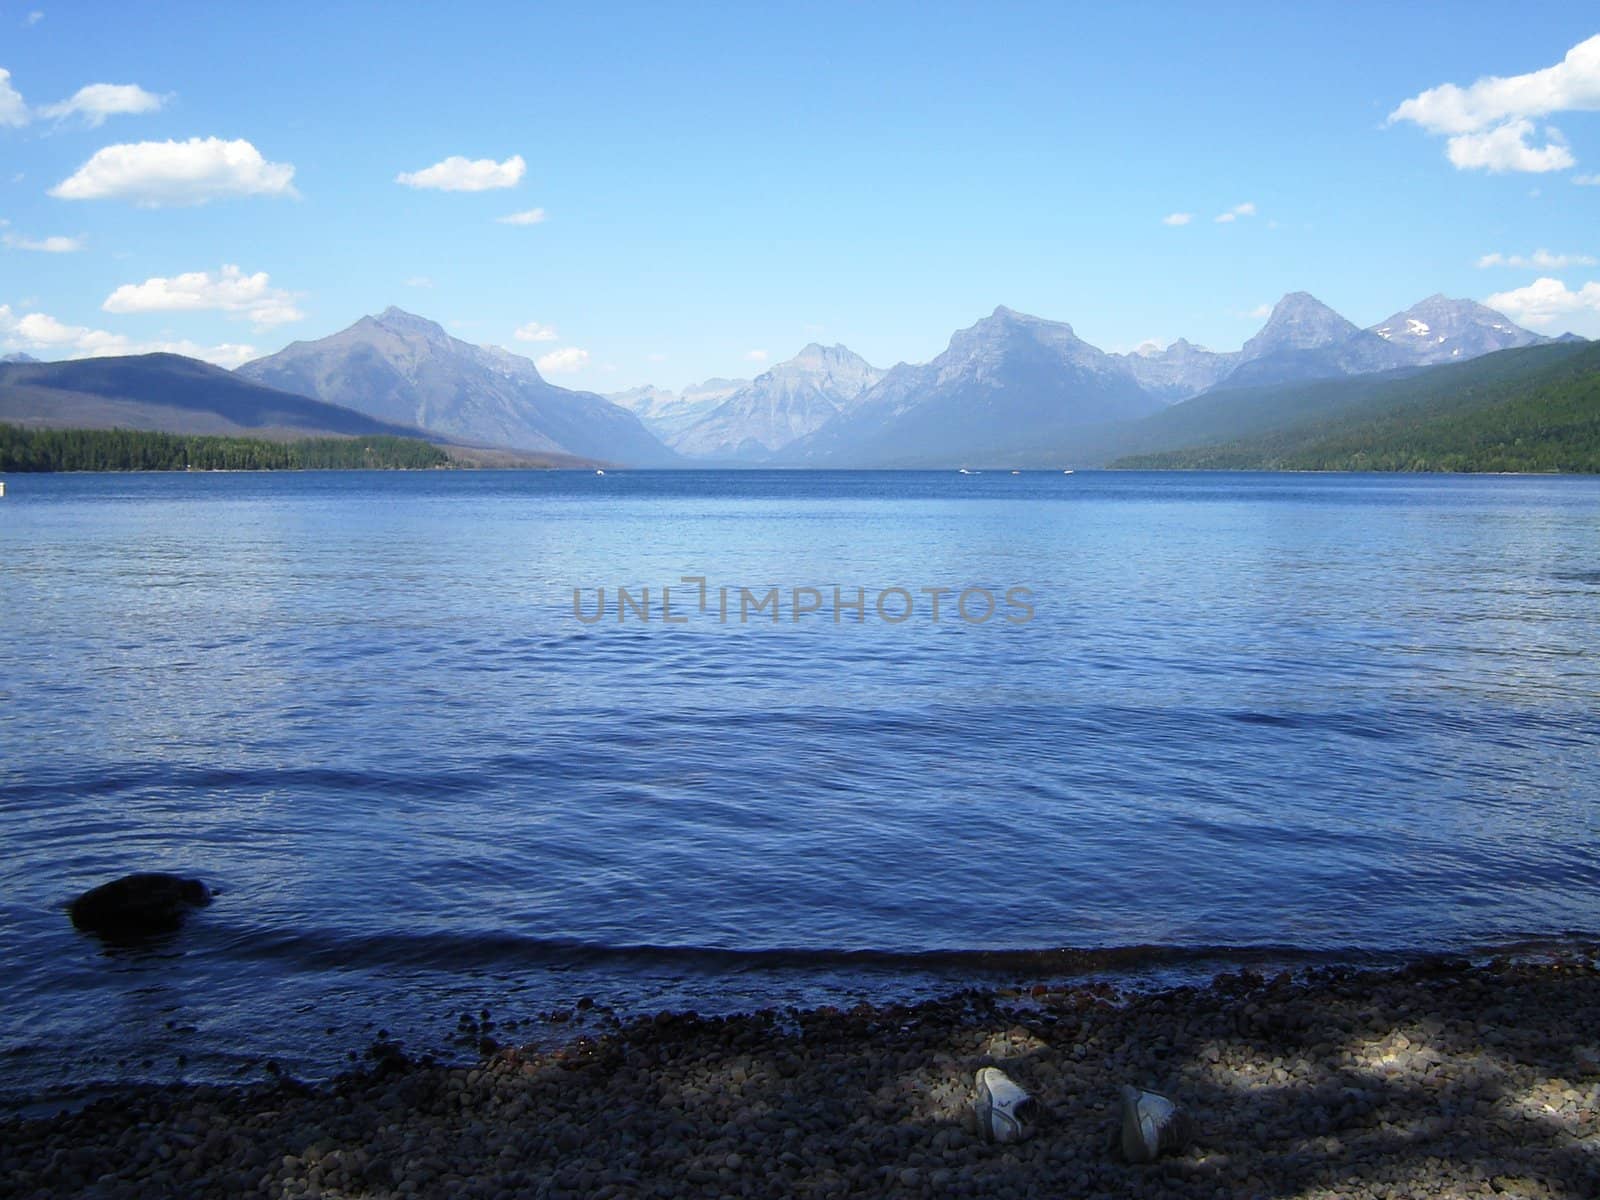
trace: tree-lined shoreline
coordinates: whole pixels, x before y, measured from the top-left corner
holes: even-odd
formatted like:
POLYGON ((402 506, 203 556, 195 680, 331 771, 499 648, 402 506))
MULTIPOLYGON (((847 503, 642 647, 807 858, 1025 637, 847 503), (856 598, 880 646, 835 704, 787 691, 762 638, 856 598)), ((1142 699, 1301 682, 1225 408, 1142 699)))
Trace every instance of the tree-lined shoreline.
POLYGON ((444 450, 425 441, 386 436, 312 438, 278 442, 257 438, 176 434, 122 429, 36 429, 0 424, 0 470, 15 473, 158 471, 378 469, 435 469, 454 465, 444 450))

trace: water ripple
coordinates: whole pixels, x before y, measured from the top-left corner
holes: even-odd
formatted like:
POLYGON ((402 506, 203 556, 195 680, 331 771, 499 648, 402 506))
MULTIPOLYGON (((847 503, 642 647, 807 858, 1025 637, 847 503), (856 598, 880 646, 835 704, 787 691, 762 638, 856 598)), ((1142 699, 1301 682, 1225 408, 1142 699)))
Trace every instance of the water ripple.
POLYGON ((31 477, 4 505, 0 553, 7 582, 0 766, 0 934, 10 974, 1 1013, 0 1089, 170 1073, 175 1054, 219 1078, 262 1056, 330 1070, 369 1018, 427 1040, 426 1014, 500 1003, 543 1008, 581 988, 638 1005, 747 1006, 945 987, 987 972, 1020 976, 1250 960, 1395 955, 1600 927, 1600 669, 1591 646, 1600 608, 1592 548, 1600 491, 1594 480, 1119 475, 1007 476, 621 473, 602 492, 561 473, 448 476, 31 477), (1030 586, 1037 612, 1030 624, 796 622, 578 625, 571 589, 659 586, 700 573, 729 586, 1030 586), (70 930, 61 908, 76 891, 135 868, 198 872, 224 893, 177 940, 142 952, 110 953, 70 930), (204 1029, 203 1048, 167 1026, 204 1029))

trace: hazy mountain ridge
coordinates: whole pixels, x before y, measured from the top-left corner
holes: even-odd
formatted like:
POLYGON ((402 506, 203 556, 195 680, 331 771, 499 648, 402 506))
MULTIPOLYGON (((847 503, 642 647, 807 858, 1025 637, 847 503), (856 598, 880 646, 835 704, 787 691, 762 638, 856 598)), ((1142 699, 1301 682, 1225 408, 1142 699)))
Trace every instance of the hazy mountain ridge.
POLYGON ((605 398, 634 413, 651 433, 670 446, 673 438, 706 416, 732 394, 748 384, 750 380, 715 378, 687 386, 677 393, 651 385, 644 385, 621 392, 606 394, 605 398))
POLYGON ((205 435, 253 434, 270 436, 379 435, 411 438, 428 437, 426 432, 408 424, 382 421, 355 410, 257 384, 218 367, 176 354, 156 354, 0 365, 0 421, 32 428, 114 428, 205 435))
POLYGON ((671 439, 671 447, 684 455, 699 458, 735 458, 745 461, 760 461, 822 427, 843 412, 849 411, 885 373, 842 345, 827 347, 812 342, 791 359, 779 364, 733 392, 704 417, 671 439))
POLYGON ((498 347, 481 347, 451 337, 439 324, 392 307, 377 316, 365 316, 346 329, 315 341, 293 343, 278 353, 240 366, 235 373, 244 378, 354 409, 384 420, 401 421, 481 444, 643 465, 670 462, 673 456, 633 413, 595 394, 564 389, 545 382, 532 361, 498 347))
POLYGON ((1162 349, 1151 345, 1121 356, 1135 379, 1146 391, 1170 402, 1177 402, 1206 391, 1220 383, 1239 364, 1240 352, 1217 353, 1181 338, 1162 349))

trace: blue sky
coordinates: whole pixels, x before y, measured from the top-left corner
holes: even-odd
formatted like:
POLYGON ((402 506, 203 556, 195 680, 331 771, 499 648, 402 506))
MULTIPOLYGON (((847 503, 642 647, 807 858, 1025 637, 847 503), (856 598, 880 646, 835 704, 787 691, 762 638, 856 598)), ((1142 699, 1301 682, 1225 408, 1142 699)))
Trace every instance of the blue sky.
POLYGON ((927 359, 997 303, 1062 321, 1107 350, 1184 336, 1217 349, 1236 349, 1282 293, 1306 289, 1364 326, 1435 292, 1504 302, 1530 328, 1600 333, 1600 51, 1553 69, 1600 30, 1600 14, 1576 4, 1177 5, 309 5, 0 3, 0 346, 53 358, 169 345, 227 363, 330 333, 391 304, 435 318, 468 341, 501 344, 543 361, 553 382, 602 391, 755 373, 811 341, 842 342, 880 366, 927 359), (1544 71, 1532 80, 1429 95, 1429 89, 1544 71))

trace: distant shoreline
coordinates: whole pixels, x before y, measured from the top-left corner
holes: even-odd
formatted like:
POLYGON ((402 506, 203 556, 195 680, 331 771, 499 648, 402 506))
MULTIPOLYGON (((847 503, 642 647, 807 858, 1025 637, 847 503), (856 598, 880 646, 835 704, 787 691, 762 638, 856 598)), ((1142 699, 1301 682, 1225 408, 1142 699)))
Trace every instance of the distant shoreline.
MULTIPOLYGON (((396 466, 217 468, 80 468, 63 469, 0 467, 0 476, 61 475, 155 475, 416 473, 423 474, 528 471, 593 475, 597 467, 527 463, 507 464, 452 462, 428 467, 396 466)), ((1299 475, 1381 477, 1454 477, 1595 478, 1600 471, 1495 471, 1313 468, 1104 466, 1075 468, 1072 474, 1251 475, 1299 475)), ((649 473, 755 475, 764 473, 801 474, 956 474, 954 467, 853 467, 732 466, 709 464, 703 465, 634 467, 610 465, 603 468, 607 475, 649 473)), ((971 470, 971 474, 1061 475, 1057 468, 982 467, 971 470)))

